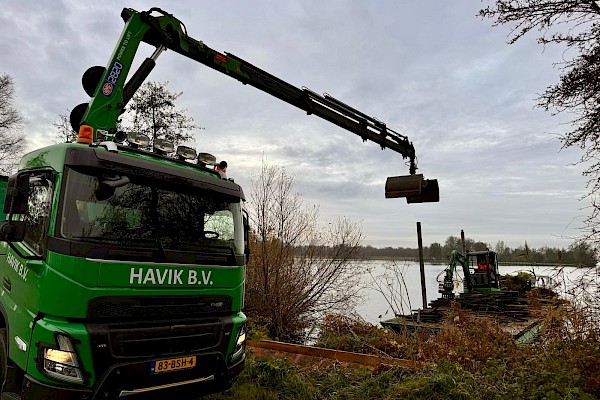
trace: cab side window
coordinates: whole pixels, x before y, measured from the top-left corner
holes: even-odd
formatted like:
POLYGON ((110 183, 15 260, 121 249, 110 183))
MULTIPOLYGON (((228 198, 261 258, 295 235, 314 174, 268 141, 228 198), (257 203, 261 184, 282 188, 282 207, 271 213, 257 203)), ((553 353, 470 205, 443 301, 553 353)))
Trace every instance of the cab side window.
POLYGON ((46 248, 46 238, 49 226, 53 191, 54 187, 54 176, 49 172, 39 172, 31 174, 29 180, 28 209, 23 218, 26 223, 26 230, 24 242, 29 248, 39 255, 43 254, 46 248))

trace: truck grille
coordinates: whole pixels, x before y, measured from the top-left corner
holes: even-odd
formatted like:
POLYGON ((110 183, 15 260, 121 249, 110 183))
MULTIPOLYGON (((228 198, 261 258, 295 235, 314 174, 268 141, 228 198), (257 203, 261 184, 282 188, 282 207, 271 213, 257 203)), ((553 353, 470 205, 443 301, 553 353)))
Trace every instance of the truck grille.
POLYGON ((91 300, 88 310, 88 318, 93 320, 104 319, 147 319, 189 317, 208 315, 225 315, 231 311, 232 301, 230 296, 217 295, 213 296, 171 296, 149 297, 101 297, 91 300))
POLYGON ((213 322, 195 323, 162 324, 149 323, 145 326, 138 324, 115 326, 109 326, 108 332, 111 351, 114 357, 121 358, 167 356, 181 354, 189 354, 214 348, 219 345, 223 332, 223 324, 218 321, 213 322))

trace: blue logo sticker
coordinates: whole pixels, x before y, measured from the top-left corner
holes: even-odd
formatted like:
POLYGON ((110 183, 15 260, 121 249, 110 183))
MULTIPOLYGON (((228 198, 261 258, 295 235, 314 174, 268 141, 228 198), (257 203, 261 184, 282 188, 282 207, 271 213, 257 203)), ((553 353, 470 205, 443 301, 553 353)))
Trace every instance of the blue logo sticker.
POLYGON ((117 61, 115 61, 112 66, 109 73, 102 86, 102 93, 106 96, 110 96, 112 93, 116 85, 120 75, 123 68, 123 65, 117 61))

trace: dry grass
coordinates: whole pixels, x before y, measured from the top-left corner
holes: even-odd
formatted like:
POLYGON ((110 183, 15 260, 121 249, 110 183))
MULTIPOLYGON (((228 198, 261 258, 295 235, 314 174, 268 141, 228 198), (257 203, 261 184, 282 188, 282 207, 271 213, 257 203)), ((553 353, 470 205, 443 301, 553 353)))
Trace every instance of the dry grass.
POLYGON ((320 346, 342 350, 383 355, 398 358, 437 363, 444 361, 456 363, 470 371, 475 372, 490 359, 504 357, 508 354, 514 356, 520 353, 518 346, 510 335, 500 329, 497 323, 488 319, 477 317, 466 311, 454 307, 441 326, 441 331, 437 335, 426 331, 418 331, 413 334, 398 334, 388 329, 382 329, 374 325, 337 315, 330 315, 326 317, 318 344, 320 346))
POLYGON ((429 366, 419 371, 410 371, 399 368, 376 370, 365 368, 345 368, 339 365, 316 365, 308 367, 295 367, 282 360, 259 361, 250 356, 247 366, 232 390, 208 398, 213 399, 358 399, 511 399, 582 399, 587 400, 600 398, 600 340, 597 326, 591 324, 584 311, 562 302, 558 306, 539 311, 542 322, 542 334, 537 344, 525 346, 519 345, 493 321, 477 317, 459 308, 452 309, 438 334, 423 331, 400 335, 377 326, 343 316, 333 315, 325 317, 318 345, 322 347, 422 361, 429 366))

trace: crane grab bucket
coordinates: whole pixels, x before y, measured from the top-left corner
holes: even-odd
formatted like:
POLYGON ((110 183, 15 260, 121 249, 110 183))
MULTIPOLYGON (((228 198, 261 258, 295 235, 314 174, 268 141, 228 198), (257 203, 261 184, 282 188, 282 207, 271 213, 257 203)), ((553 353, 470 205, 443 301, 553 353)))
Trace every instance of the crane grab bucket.
POLYGON ((406 176, 388 177, 385 186, 385 198, 397 198, 404 197, 407 199, 407 203, 439 202, 439 186, 437 180, 435 179, 428 180, 423 178, 423 174, 415 174, 406 176))

